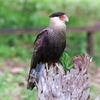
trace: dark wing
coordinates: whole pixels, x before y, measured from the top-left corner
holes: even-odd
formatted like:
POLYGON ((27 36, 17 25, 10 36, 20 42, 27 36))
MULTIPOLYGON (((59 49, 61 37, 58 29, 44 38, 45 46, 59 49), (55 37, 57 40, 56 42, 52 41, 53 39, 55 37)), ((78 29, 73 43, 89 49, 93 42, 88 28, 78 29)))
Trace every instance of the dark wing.
POLYGON ((43 42, 47 42, 45 40, 48 35, 48 31, 46 30, 44 31, 38 35, 34 43, 34 50, 31 62, 31 69, 30 70, 34 68, 35 69, 37 64, 39 63, 40 59, 40 58, 42 55, 41 56, 42 52, 44 46, 45 48, 45 43, 43 42))
POLYGON ((31 67, 30 68, 28 80, 29 80, 31 70, 36 68, 37 64, 40 62, 40 58, 42 55, 42 51, 44 46, 45 48, 45 43, 43 42, 47 42, 45 40, 48 35, 48 31, 46 30, 45 30, 41 32, 37 37, 34 43, 34 50, 31 62, 31 67))

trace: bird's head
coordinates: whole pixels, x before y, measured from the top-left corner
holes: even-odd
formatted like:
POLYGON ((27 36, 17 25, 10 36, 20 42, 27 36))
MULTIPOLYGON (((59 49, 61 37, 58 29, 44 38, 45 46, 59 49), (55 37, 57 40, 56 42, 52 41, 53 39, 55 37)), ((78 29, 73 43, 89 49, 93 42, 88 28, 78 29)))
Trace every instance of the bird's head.
POLYGON ((58 12, 54 13, 49 16, 50 18, 51 23, 54 23, 52 24, 57 23, 57 24, 60 23, 64 23, 65 21, 69 22, 69 20, 67 16, 66 17, 65 13, 61 12, 58 12))

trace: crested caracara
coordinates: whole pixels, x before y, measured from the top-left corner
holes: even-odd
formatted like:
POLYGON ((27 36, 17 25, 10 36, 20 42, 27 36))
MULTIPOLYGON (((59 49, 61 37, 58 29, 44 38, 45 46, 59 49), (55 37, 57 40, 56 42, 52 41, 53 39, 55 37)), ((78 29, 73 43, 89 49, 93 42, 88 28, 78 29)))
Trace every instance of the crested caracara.
POLYGON ((54 64, 58 67, 59 67, 57 63, 59 61, 60 57, 62 54, 66 46, 66 28, 65 21, 69 21, 68 18, 65 14, 66 13, 61 12, 57 12, 55 13, 54 13, 49 16, 50 18, 50 25, 46 28, 41 31, 37 37, 34 43, 34 50, 31 62, 31 65, 28 78, 28 83, 27 88, 30 90, 32 90, 36 84, 37 81, 39 77, 39 71, 41 68, 42 64, 45 64, 48 72, 48 67, 47 67, 48 65, 53 63, 54 64), (33 76, 34 80, 34 81, 31 80, 33 76))

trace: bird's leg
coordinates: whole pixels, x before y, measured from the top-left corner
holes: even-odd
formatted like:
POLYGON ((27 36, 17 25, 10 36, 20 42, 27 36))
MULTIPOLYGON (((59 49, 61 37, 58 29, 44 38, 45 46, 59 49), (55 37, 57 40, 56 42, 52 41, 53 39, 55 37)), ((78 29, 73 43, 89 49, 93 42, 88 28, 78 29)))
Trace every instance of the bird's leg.
POLYGON ((56 67, 57 66, 63 76, 64 72, 59 68, 61 67, 57 64, 59 63, 55 63, 56 67))
POLYGON ((46 70, 48 74, 48 63, 46 63, 46 70))

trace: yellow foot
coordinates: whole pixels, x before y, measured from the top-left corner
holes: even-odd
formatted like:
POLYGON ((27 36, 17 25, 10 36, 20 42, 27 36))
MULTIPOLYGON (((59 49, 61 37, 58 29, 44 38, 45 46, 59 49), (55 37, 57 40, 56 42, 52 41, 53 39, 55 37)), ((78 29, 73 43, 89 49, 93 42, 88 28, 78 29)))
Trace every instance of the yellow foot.
POLYGON ((58 64, 59 63, 55 63, 56 67, 57 66, 63 76, 64 73, 60 68, 58 64))
POLYGON ((48 63, 46 63, 46 70, 48 74, 48 63))

